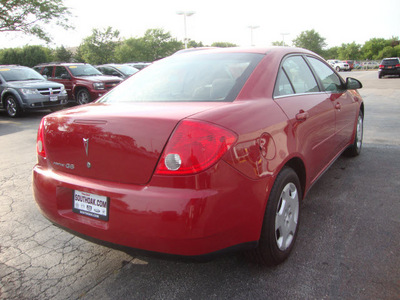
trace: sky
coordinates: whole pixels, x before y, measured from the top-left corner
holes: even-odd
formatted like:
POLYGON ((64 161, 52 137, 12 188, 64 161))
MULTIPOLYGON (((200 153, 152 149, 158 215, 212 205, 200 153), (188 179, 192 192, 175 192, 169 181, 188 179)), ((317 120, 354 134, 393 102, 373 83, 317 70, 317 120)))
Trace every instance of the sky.
POLYGON ((230 42, 244 47, 252 45, 250 26, 259 26, 253 32, 253 46, 270 46, 272 42, 284 40, 288 45, 303 31, 314 29, 324 38, 328 48, 354 42, 362 44, 374 37, 387 39, 400 36, 400 0, 337 0, 328 2, 321 0, 209 0, 142 0, 138 1, 120 0, 64 0, 64 5, 70 8, 72 14, 71 23, 76 29, 68 31, 50 24, 45 27, 54 39, 49 45, 33 37, 15 33, 0 33, 0 48, 21 47, 25 45, 42 45, 52 47, 77 47, 85 37, 90 36, 93 28, 104 29, 109 26, 120 31, 120 38, 142 37, 147 29, 161 28, 179 40, 184 40, 184 16, 176 14, 179 11, 192 11, 196 13, 186 19, 187 38, 209 45, 215 42, 230 42))

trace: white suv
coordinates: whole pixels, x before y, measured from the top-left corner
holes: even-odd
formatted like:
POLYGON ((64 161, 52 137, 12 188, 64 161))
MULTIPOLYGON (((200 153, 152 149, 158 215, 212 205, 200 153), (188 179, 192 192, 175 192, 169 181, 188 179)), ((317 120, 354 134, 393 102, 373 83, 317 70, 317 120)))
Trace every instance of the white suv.
POLYGON ((351 71, 349 64, 339 60, 329 60, 327 61, 337 72, 342 71, 351 71))

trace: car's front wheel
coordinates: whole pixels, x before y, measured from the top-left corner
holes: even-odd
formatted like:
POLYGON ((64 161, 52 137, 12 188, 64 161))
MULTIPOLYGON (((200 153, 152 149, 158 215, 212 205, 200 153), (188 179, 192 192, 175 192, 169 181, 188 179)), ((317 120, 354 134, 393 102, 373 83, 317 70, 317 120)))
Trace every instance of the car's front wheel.
POLYGON ((267 207, 265 212, 262 230, 258 247, 248 253, 250 258, 259 264, 264 265, 272 266, 280 264, 288 258, 293 248, 297 235, 299 223, 300 208, 300 204, 302 197, 301 185, 298 177, 295 171, 288 167, 284 167, 278 175, 272 189, 267 203, 267 207))
POLYGON ((76 99, 78 104, 81 105, 89 103, 91 100, 89 92, 87 89, 80 89, 76 94, 76 99))
POLYGON ((5 101, 5 105, 6 111, 8 115, 9 116, 13 118, 20 116, 22 112, 17 100, 14 95, 10 95, 6 97, 5 101))

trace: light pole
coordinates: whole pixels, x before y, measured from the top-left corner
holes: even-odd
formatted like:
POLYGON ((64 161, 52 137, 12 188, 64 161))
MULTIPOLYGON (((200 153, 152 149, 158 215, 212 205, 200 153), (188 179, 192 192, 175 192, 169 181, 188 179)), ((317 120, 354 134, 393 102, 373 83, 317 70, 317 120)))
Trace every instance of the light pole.
POLYGON ((193 11, 177 11, 178 16, 179 15, 183 15, 184 17, 184 38, 185 50, 187 47, 187 32, 186 17, 192 16, 192 15, 196 13, 193 11))
POLYGON ((282 37, 283 46, 287 46, 285 44, 284 37, 285 35, 289 35, 289 33, 281 33, 282 37))
POLYGON ((250 27, 251 33, 251 46, 254 46, 253 39, 253 30, 259 28, 259 26, 248 26, 249 29, 250 27))

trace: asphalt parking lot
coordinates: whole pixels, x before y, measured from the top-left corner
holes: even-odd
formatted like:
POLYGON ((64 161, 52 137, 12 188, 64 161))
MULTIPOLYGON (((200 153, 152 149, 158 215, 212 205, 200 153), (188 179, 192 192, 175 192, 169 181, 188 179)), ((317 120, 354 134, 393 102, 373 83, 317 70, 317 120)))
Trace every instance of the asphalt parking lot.
POLYGON ((361 72, 341 73, 343 77, 351 76, 360 79, 365 87, 359 91, 365 102, 364 147, 360 156, 352 159, 340 157, 314 186, 306 198, 302 207, 301 225, 296 246, 289 260, 277 268, 262 268, 248 262, 239 254, 230 254, 205 263, 200 263, 144 256, 140 254, 130 254, 96 245, 69 234, 55 227, 40 214, 33 199, 31 188, 31 172, 36 160, 35 146, 37 129, 41 118, 48 112, 36 112, 19 119, 9 119, 4 111, 0 114, 0 299, 400 299, 400 133, 400 78, 386 78, 379 80, 376 70, 361 72))

